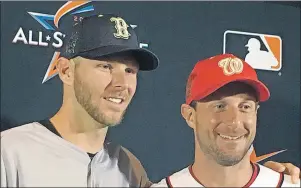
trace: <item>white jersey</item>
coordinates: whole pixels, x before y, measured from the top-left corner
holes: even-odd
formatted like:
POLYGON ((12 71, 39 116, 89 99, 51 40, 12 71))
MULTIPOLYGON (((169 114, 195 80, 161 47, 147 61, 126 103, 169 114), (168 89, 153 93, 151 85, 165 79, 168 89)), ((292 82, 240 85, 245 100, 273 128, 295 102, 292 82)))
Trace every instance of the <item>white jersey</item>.
POLYGON ((110 143, 106 143, 103 148, 95 156, 90 158, 86 152, 54 133, 54 127, 47 127, 37 122, 27 124, 1 132, 1 187, 137 187, 144 186, 148 183, 146 174, 140 162, 127 150, 121 146, 110 143))
MULTIPOLYGON (((243 187, 300 187, 300 180, 298 184, 292 184, 291 181, 291 177, 282 173, 279 173, 272 170, 268 168, 258 164, 253 164, 253 173, 251 178, 247 184, 243 187)), ((192 170, 191 166, 185 168, 180 171, 175 173, 168 177, 163 179, 159 182, 155 184, 152 185, 152 187, 204 187, 197 179, 193 173, 192 170)))

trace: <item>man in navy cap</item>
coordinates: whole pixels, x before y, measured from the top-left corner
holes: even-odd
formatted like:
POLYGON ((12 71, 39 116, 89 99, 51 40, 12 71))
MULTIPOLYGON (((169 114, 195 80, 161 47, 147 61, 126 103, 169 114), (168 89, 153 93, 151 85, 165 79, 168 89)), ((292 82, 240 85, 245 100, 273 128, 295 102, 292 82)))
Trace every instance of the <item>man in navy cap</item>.
POLYGON ((91 187, 147 187, 151 184, 142 165, 134 155, 120 145, 105 142, 108 127, 119 124, 136 90, 137 82, 137 74, 138 70, 147 71, 156 69, 158 65, 158 58, 152 52, 139 47, 138 39, 134 31, 123 18, 115 15, 95 15, 84 19, 75 25, 57 65, 58 74, 63 84, 63 98, 62 105, 58 112, 48 119, 30 123, 7 130, 1 133, 1 187, 91 187))
POLYGON ((18 186, 25 187, 60 187, 64 186, 73 187, 99 187, 112 186, 116 187, 143 186, 149 186, 146 173, 139 161, 126 149, 118 145, 104 142, 109 127, 119 124, 136 90, 137 80, 137 74, 139 70, 147 71, 155 69, 158 65, 158 58, 152 52, 139 47, 138 39, 134 31, 123 18, 115 15, 98 15, 85 18, 74 27, 67 44, 63 51, 57 65, 59 76, 63 84, 63 98, 62 105, 58 112, 48 120, 29 123, 6 131, 1 133, 1 186, 13 187, 18 186))

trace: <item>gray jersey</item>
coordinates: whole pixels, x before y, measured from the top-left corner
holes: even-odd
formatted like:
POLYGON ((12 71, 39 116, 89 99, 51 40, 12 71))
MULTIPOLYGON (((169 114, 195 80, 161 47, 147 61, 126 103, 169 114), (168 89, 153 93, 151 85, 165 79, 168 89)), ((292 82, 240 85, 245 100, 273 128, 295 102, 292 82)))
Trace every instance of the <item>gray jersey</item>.
POLYGON ((91 159, 87 153, 70 142, 65 140, 48 129, 44 126, 37 122, 27 124, 1 132, 1 187, 93 187, 145 187, 151 185, 147 177, 145 171, 139 161, 135 158, 133 154, 121 146, 110 143, 106 143, 102 149, 91 159))

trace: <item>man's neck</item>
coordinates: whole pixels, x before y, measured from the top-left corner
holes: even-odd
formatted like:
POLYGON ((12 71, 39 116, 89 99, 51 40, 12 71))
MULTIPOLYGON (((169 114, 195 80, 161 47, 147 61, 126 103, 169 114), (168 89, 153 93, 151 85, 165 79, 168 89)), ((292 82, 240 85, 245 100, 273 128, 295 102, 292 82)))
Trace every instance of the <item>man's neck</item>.
POLYGON ((77 146, 81 149, 86 152, 93 153, 100 151, 103 147, 104 142, 107 133, 108 127, 104 126, 100 129, 97 127, 100 127, 97 122, 93 119, 85 112, 83 113, 79 112, 80 110, 68 107, 67 105, 63 106, 50 120, 55 128, 64 139, 72 143, 77 146))
POLYGON ((252 166, 248 157, 249 156, 245 156, 243 160, 237 164, 233 166, 226 167, 218 164, 212 159, 207 159, 209 157, 200 152, 196 152, 195 161, 192 167, 193 174, 202 185, 206 187, 242 187, 246 185, 250 180, 252 176, 253 172, 252 166))

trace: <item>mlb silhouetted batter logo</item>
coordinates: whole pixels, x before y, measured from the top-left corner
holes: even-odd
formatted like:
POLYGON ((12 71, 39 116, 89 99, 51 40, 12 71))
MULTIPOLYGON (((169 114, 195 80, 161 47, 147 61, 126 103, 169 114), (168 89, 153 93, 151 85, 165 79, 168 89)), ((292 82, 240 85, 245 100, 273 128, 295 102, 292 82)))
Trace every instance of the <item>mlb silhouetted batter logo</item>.
POLYGON ((266 51, 261 50, 261 45, 259 40, 255 38, 251 38, 246 45, 246 46, 248 49, 249 53, 246 55, 245 60, 248 63, 254 68, 257 69, 262 69, 269 70, 272 68, 277 66, 278 65, 278 61, 277 60, 273 54, 266 51))
POLYGON ((255 69, 264 70, 275 71, 279 71, 282 67, 282 41, 280 37, 275 35, 262 34, 258 33, 254 33, 238 31, 227 30, 224 34, 223 49, 223 53, 231 53, 236 55, 243 59, 255 69))

